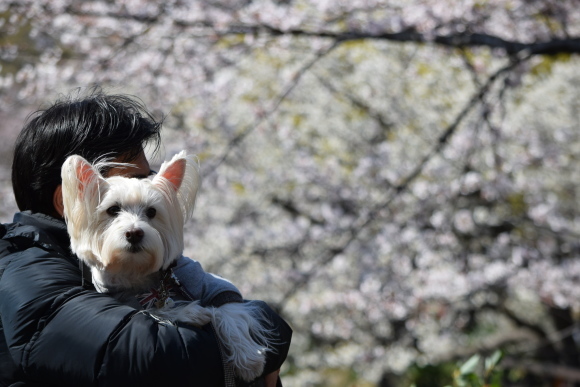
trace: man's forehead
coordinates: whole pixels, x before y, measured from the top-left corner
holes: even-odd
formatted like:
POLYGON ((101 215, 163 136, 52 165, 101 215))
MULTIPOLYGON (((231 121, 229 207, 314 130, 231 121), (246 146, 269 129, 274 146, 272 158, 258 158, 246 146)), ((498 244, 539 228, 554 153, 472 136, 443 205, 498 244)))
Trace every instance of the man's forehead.
POLYGON ((143 151, 142 151, 132 160, 128 161, 127 158, 122 155, 111 161, 128 164, 121 166, 116 166, 110 169, 107 174, 107 177, 116 176, 121 176, 131 178, 137 178, 139 179, 146 178, 152 174, 148 161, 143 151))

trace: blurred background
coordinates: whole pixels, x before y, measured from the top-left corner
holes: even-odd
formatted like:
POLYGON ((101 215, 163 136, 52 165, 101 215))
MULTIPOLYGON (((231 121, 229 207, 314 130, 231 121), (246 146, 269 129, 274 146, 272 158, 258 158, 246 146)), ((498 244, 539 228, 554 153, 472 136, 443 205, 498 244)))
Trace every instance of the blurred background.
POLYGON ((572 386, 580 384, 580 207, 580 8, 577 0, 405 0, 166 0, 85 1, 65 0, 0 1, 0 222, 10 222, 16 209, 11 188, 10 173, 13 142, 28 115, 64 95, 81 93, 95 83, 111 93, 128 93, 139 97, 158 118, 165 117, 163 148, 154 158, 153 165, 183 149, 198 155, 204 179, 193 221, 186 226, 186 255, 200 261, 207 270, 231 279, 247 298, 262 299, 274 306, 294 328, 293 346, 282 373, 285 386, 443 386, 447 385, 572 386))

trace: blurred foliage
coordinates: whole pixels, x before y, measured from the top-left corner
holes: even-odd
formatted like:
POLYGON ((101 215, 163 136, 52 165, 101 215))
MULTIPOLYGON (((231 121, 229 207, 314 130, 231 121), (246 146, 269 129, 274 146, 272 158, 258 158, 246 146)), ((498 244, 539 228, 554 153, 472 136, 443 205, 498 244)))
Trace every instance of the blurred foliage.
POLYGON ((501 351, 497 350, 492 354, 486 357, 476 354, 471 357, 457 369, 453 372, 453 387, 502 387, 502 372, 497 370, 497 366, 503 356, 501 351))

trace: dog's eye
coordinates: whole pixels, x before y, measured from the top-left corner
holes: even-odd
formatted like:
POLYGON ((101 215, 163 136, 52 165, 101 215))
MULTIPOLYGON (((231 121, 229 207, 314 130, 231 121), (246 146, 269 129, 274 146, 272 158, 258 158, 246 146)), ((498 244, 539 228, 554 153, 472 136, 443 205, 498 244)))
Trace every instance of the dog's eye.
POLYGON ((114 217, 115 216, 121 211, 120 207, 115 205, 110 207, 106 210, 107 214, 114 217))
POLYGON ((151 207, 149 209, 148 207, 146 211, 145 212, 146 216, 151 219, 152 218, 154 218, 156 214, 156 209, 151 207))

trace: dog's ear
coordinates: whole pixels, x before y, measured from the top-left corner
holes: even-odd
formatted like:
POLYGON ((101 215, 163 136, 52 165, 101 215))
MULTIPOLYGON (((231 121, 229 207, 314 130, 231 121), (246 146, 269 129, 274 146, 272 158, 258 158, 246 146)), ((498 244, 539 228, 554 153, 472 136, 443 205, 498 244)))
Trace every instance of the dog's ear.
POLYGON ((187 165, 187 161, 185 157, 179 157, 181 153, 173 157, 173 158, 170 162, 166 162, 162 164, 160 172, 157 174, 153 180, 154 183, 159 183, 162 178, 166 180, 171 184, 175 191, 178 191, 181 186, 184 179, 187 165))
POLYGON ((61 170, 61 176, 64 190, 69 198, 73 193, 76 198, 83 198, 88 195, 91 196, 95 194, 100 182, 104 180, 100 173, 87 161, 83 157, 76 155, 72 155, 67 158, 64 163, 61 170))
POLYGON ((187 155, 185 151, 181 151, 168 162, 163 163, 159 172, 153 179, 153 184, 163 189, 168 188, 176 193, 181 205, 186 218, 190 216, 194 206, 196 197, 200 184, 200 178, 195 158, 187 155))
POLYGON ((65 161, 61 170, 62 186, 62 193, 64 209, 64 216, 69 226, 69 234, 73 228, 76 232, 80 232, 88 226, 97 206, 98 206, 102 190, 108 184, 100 174, 90 163, 80 156, 74 155, 68 157, 65 161))

